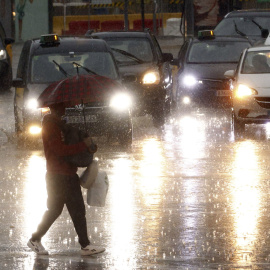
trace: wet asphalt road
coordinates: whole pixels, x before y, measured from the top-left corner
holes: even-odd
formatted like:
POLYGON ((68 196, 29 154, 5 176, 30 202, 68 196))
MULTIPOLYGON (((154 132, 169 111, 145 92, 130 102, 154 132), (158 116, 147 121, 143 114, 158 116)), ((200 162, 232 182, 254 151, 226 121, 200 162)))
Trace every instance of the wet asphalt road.
POLYGON ((77 270, 92 269, 121 270, 144 269, 270 269, 270 246, 269 197, 270 179, 269 175, 270 155, 270 130, 268 126, 247 126, 245 136, 236 139, 231 131, 230 110, 219 108, 192 108, 188 110, 178 110, 171 115, 163 129, 155 129, 149 116, 134 118, 134 140, 131 148, 123 148, 116 144, 107 144, 102 138, 97 140, 99 147, 96 157, 99 161, 100 169, 107 172, 110 184, 105 208, 87 207, 87 215, 89 235, 93 244, 102 245, 107 249, 104 254, 86 258, 80 256, 76 235, 66 209, 44 238, 43 242, 50 252, 50 256, 37 256, 30 251, 26 244, 31 234, 35 229, 46 207, 45 172, 45 161, 42 148, 30 149, 19 147, 14 132, 14 124, 12 104, 13 90, 0 96, 0 124, 1 129, 0 166, 0 225, 0 269, 46 270, 57 269, 77 270))

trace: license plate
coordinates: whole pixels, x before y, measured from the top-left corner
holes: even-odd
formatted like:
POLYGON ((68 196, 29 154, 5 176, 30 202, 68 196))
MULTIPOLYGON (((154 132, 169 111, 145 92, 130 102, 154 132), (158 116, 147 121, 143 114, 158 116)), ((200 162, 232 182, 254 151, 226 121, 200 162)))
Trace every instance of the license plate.
POLYGON ((217 90, 216 95, 219 96, 230 96, 231 95, 231 91, 229 90, 217 90))
POLYGON ((97 118, 96 115, 86 115, 85 117, 85 121, 83 116, 68 116, 67 118, 67 122, 70 123, 84 123, 84 121, 89 122, 87 123, 92 122, 97 122, 97 118))

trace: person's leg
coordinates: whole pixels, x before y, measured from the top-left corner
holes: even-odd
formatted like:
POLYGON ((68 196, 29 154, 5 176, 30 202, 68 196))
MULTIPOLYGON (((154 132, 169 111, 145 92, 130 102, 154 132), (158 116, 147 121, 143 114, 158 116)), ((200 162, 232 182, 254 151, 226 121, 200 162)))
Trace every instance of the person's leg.
POLYGON ((32 234, 32 236, 31 240, 34 241, 40 241, 41 239, 46 233, 54 222, 60 215, 62 212, 66 199, 66 193, 67 187, 66 182, 70 179, 67 179, 67 176, 51 174, 47 174, 46 177, 47 191, 48 195, 47 202, 47 210, 44 214, 41 222, 38 227, 36 232, 32 234))
POLYGON ((90 243, 87 232, 87 224, 85 215, 86 215, 85 207, 81 189, 78 175, 74 175, 73 177, 70 177, 68 187, 68 192, 66 204, 68 210, 73 222, 76 231, 78 235, 80 246, 85 247, 90 244, 90 243))

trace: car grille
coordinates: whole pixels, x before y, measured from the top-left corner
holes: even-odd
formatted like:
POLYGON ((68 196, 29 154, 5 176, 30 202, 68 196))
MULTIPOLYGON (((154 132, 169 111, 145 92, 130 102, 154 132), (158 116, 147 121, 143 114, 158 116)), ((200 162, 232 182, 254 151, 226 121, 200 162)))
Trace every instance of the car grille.
POLYGON ((255 99, 258 104, 259 105, 263 108, 268 109, 270 109, 270 97, 255 97, 255 99))
POLYGON ((65 113, 65 117, 69 118, 67 119, 74 119, 69 121, 78 123, 86 121, 87 122, 97 122, 104 121, 104 119, 108 117, 109 112, 107 107, 86 107, 85 105, 84 112, 82 109, 80 110, 73 108, 67 108, 65 113))
POLYGON ((223 80, 205 79, 201 79, 203 80, 199 80, 199 88, 202 88, 212 90, 230 90, 230 86, 228 80, 223 80))

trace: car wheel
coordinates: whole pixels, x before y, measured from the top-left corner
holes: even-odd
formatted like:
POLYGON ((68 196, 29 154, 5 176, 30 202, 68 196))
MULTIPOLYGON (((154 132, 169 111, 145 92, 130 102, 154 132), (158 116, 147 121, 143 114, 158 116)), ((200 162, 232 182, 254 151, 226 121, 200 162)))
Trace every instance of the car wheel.
POLYGON ((120 131, 118 137, 119 144, 123 145, 124 146, 128 146, 132 144, 132 129, 128 129, 126 130, 120 131))
POLYGON ((5 78, 4 78, 0 87, 1 91, 9 91, 12 85, 12 73, 11 69, 9 69, 8 74, 9 75, 5 78))
POLYGON ((41 137, 35 137, 27 135, 25 132, 20 132, 22 133, 16 133, 18 134, 17 139, 17 143, 18 147, 25 149, 33 150, 40 149, 41 149, 42 145, 42 141, 41 137))
POLYGON ((174 111, 177 109, 177 102, 174 100, 172 100, 171 108, 173 112, 174 111))
POLYGON ((17 120, 15 116, 15 133, 19 133, 20 129, 19 131, 19 125, 17 120))
POLYGON ((166 100, 165 105, 165 114, 167 118, 170 114, 172 106, 172 102, 171 99, 167 99, 169 100, 166 100))
POLYGON ((245 129, 245 123, 243 122, 238 120, 234 113, 232 113, 232 123, 233 131, 238 134, 244 133, 245 129))
POLYGON ((11 85, 9 84, 5 84, 1 86, 1 91, 6 92, 10 90, 11 89, 11 85))
POLYGON ((152 113, 153 125, 157 128, 163 126, 165 123, 165 112, 164 105, 159 105, 161 106, 156 106, 156 107, 152 113))

